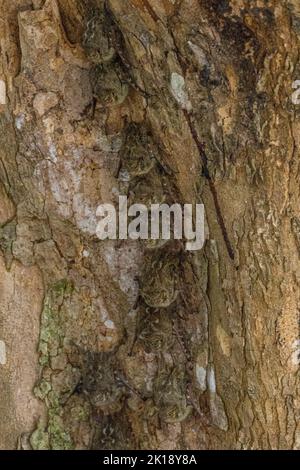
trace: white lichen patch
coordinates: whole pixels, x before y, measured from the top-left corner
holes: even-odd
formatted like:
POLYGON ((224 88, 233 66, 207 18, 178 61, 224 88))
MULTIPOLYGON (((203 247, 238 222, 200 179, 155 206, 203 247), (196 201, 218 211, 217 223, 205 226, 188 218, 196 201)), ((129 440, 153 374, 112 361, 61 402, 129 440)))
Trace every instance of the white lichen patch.
POLYGON ((300 364, 300 340, 297 340, 293 343, 292 347, 293 353, 292 351, 291 357, 291 361, 294 366, 299 366, 300 364))
POLYGON ((6 346, 4 341, 0 340, 0 365, 5 365, 6 363, 7 358, 6 357, 6 346))
POLYGON ((211 394, 215 394, 216 392, 216 385, 215 372, 213 367, 211 365, 208 369, 207 374, 207 382, 208 388, 211 394))
POLYGON ((56 147, 54 143, 51 143, 49 146, 49 154, 52 162, 55 163, 57 162, 57 152, 56 147))
POLYGON ((23 128, 25 121, 25 115, 23 114, 18 114, 20 115, 16 116, 15 121, 15 125, 18 130, 21 130, 23 128))
POLYGON ((184 77, 179 74, 175 72, 171 74, 171 91, 175 99, 180 106, 188 111, 191 111, 192 107, 191 103, 188 96, 186 89, 186 86, 184 77))
POLYGON ((6 103, 6 85, 4 81, 2 80, 0 80, 0 105, 5 105, 6 103))
POLYGON ((108 319, 104 322, 105 327, 109 329, 111 329, 111 330, 116 328, 114 322, 112 320, 108 319))
POLYGON ((201 391, 204 392, 206 389, 206 374, 207 376, 206 370, 205 368, 200 366, 197 363, 196 368, 196 377, 198 385, 201 391))
POLYGON ((188 44, 190 48, 194 54, 201 68, 205 68, 204 67, 209 65, 208 61, 207 60, 206 55, 202 49, 198 46, 190 41, 188 41, 188 44))

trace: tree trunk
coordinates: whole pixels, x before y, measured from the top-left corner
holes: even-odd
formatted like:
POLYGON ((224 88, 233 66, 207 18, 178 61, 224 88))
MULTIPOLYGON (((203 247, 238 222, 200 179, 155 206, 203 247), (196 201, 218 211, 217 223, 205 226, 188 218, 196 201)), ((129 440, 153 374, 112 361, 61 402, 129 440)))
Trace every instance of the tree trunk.
POLYGON ((299 354, 300 267, 299 162, 300 131, 299 108, 291 102, 293 80, 300 79, 299 58, 300 9, 297 0, 287 2, 232 0, 14 0, 0 0, 0 42, 0 294, 1 448, 74 449, 300 449, 299 354), (154 244, 144 241, 100 241, 96 235, 96 210, 100 203, 115 203, 119 194, 128 195, 130 202, 204 203, 207 224, 205 249, 188 253, 178 241, 154 244))

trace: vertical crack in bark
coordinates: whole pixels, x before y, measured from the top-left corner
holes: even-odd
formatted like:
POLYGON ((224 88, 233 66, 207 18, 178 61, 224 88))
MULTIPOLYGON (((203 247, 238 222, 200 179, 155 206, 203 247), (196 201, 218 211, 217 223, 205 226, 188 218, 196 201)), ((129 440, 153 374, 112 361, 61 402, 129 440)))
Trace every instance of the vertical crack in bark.
POLYGON ((192 122, 190 113, 186 110, 183 110, 184 114, 192 136, 194 140, 197 147, 202 164, 203 173, 208 182, 213 198, 218 221, 220 226, 223 237, 229 257, 234 261, 235 257, 234 255, 234 251, 230 242, 224 219, 219 202, 217 192, 213 181, 210 175, 207 163, 208 162, 207 157, 205 150, 205 144, 200 141, 195 128, 192 122))

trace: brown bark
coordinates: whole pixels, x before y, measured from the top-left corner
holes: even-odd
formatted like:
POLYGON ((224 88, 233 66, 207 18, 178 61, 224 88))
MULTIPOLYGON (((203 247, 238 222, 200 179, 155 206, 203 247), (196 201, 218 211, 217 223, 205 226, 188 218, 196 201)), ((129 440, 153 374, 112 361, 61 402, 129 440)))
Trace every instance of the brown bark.
POLYGON ((299 406, 299 112, 291 100, 293 81, 300 78, 299 55, 300 12, 297 0, 268 2, 239 0, 125 0, 79 2, 74 0, 1 1, 0 6, 0 76, 7 92, 0 105, 0 338, 6 345, 7 363, 0 365, 3 381, 1 387, 1 448, 68 449, 72 448, 137 449, 300 449, 299 406), (95 235, 97 205, 116 201, 116 195, 126 193, 136 202, 204 202, 207 221, 207 240, 203 251, 189 254, 176 242, 153 248, 141 242, 100 242, 95 235))

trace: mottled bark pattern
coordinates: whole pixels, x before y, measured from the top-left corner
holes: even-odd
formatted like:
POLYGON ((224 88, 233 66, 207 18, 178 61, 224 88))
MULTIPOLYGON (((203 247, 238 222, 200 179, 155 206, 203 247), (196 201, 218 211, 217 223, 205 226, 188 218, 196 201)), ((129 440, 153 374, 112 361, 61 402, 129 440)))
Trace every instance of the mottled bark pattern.
POLYGON ((291 100, 293 80, 300 79, 299 54, 300 12, 298 1, 226 0, 15 0, 0 0, 0 77, 7 93, 0 95, 0 338, 6 345, 7 362, 1 366, 1 448, 68 449, 300 449, 299 344, 300 273, 299 268, 299 171, 300 115, 291 100), (96 236, 96 208, 101 203, 116 202, 119 194, 127 194, 131 203, 205 203, 208 237, 203 251, 187 253, 180 242, 99 241, 96 236))

